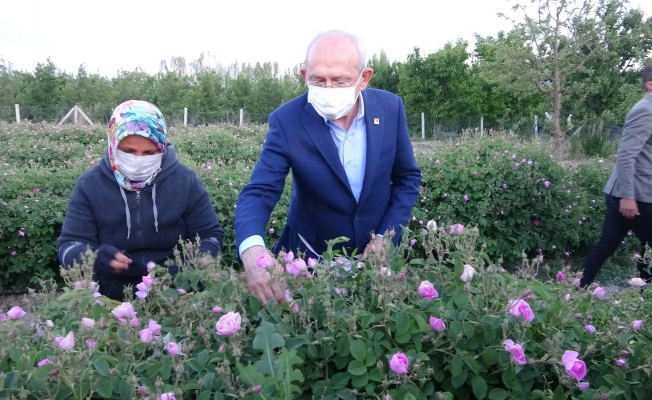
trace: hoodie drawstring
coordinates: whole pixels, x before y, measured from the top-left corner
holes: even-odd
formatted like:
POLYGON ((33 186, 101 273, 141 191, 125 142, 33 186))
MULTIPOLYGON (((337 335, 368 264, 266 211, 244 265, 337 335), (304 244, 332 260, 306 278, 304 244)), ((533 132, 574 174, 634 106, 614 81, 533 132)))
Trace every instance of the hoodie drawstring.
POLYGON ((129 239, 130 235, 131 225, 131 221, 129 207, 127 201, 126 195, 124 190, 125 189, 120 186, 121 194, 125 204, 126 219, 128 231, 127 239, 129 239))
POLYGON ((158 232, 158 221, 157 217, 158 215, 156 203, 156 185, 154 182, 153 186, 152 195, 153 206, 154 222, 156 232, 158 232))

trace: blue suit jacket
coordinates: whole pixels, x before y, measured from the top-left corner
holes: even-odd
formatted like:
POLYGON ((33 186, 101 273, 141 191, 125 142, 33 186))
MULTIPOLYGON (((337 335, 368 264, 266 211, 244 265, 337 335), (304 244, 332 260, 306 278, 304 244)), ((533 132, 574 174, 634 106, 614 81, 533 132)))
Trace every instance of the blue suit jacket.
MULTIPOLYGON (((344 235, 351 240, 340 247, 363 249, 369 242, 371 232, 382 234, 390 228, 396 231, 395 243, 400 236, 400 226, 407 223, 419 192, 421 173, 415 159, 407 128, 404 105, 398 96, 382 90, 367 89, 361 92, 364 99, 367 142, 365 175, 359 201, 355 200, 328 126, 307 100, 307 94, 302 95, 281 106, 269 115, 269 130, 258 162, 253 169, 250 181, 243 189, 238 199, 234 221, 237 245, 251 235, 265 236, 266 225, 269 220, 271 212, 281 196, 288 172, 292 172, 292 193, 286 225, 274 250, 277 254, 281 249, 307 251, 306 247, 299 238, 300 233, 320 256, 329 240, 344 235)), ((307 256, 314 257, 309 251, 307 256)))

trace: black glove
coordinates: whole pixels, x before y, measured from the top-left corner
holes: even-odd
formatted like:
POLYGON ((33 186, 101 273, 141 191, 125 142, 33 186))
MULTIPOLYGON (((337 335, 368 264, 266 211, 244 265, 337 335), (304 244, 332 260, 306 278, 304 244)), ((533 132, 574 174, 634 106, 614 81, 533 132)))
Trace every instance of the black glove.
POLYGON ((110 262, 114 259, 116 254, 121 252, 116 247, 108 244, 103 244, 99 246, 98 245, 96 257, 94 264, 94 272, 98 274, 107 275, 115 275, 116 273, 114 269, 110 266, 110 262))

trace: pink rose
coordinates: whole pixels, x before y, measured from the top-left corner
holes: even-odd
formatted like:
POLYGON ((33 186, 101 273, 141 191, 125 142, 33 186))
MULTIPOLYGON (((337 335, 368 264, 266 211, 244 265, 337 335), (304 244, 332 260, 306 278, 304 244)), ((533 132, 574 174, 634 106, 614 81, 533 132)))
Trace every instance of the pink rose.
POLYGON ((120 319, 124 319, 136 317, 136 313, 133 308, 131 304, 127 302, 123 302, 112 310, 111 313, 114 317, 120 319))
POLYGON ((578 380, 583 379, 586 374, 586 366, 584 362, 578 359, 578 352, 566 350, 562 357, 562 362, 564 365, 566 372, 574 378, 578 380))
POLYGON ((549 187, 550 186, 550 182, 549 181, 545 181, 544 183, 545 187, 549 187))
POLYGON ((97 347, 97 341, 93 339, 87 339, 85 342, 86 346, 90 349, 93 349, 97 347))
POLYGON ((521 365, 526 364, 526 358, 523 350, 521 346, 510 339, 504 340, 505 350, 511 354, 512 358, 516 363, 521 365))
POLYGON ((565 277, 562 271, 558 271, 556 276, 558 280, 562 281, 566 278, 565 277))
POLYGON ((427 229, 434 231, 438 230, 437 229, 437 225, 436 221, 432 220, 429 220, 426 225, 427 229))
POLYGON ((169 354, 174 355, 178 355, 179 353, 179 347, 176 343, 172 342, 168 342, 166 348, 169 354))
POLYGON ((578 385, 578 387, 580 391, 584 391, 588 389, 590 386, 591 385, 587 382, 579 382, 578 385))
POLYGON ((626 361, 622 359, 620 359, 616 361, 616 365, 620 367, 622 367, 626 365, 626 361))
POLYGON ((631 286, 640 287, 645 286, 647 283, 642 279, 637 277, 629 280, 628 282, 631 286))
POLYGON ((151 276, 147 275, 142 277, 142 283, 146 285, 147 288, 151 288, 152 284, 153 284, 154 278, 151 276))
POLYGON ((65 350, 69 350, 73 348, 75 344, 75 338, 74 334, 71 330, 64 338, 58 336, 55 338, 55 342, 61 349, 65 350))
POLYGON ((262 386, 260 385, 256 385, 254 386, 250 389, 252 393, 258 393, 262 390, 262 386))
POLYGON ((391 370, 397 374, 407 374, 408 372, 409 361, 407 357, 404 353, 398 352, 393 355, 390 360, 389 363, 391 370))
POLYGON ((438 293, 431 282, 427 281, 422 281, 419 286, 418 289, 418 294, 425 298, 430 299, 438 297, 438 293))
POLYGON ((264 269, 274 264, 274 259, 267 253, 265 253, 256 258, 256 264, 259 268, 264 269))
POLYGON ((308 263, 307 263, 309 267, 313 268, 314 266, 318 264, 317 260, 313 258, 308 258, 308 263))
POLYGON ((157 265, 154 262, 150 261, 149 261, 146 266, 147 270, 150 271, 157 265))
POLYGON ((580 284, 580 279, 578 278, 574 280, 573 279, 572 285, 575 286, 579 286, 580 284))
MULTIPOLYGON (((51 360, 47 359, 44 359, 37 363, 38 368, 39 367, 50 364, 54 364, 51 360)), ((57 374, 58 371, 55 369, 53 369, 47 374, 51 376, 57 374)))
POLYGON ((176 399, 173 392, 167 392, 158 397, 158 399, 156 400, 176 400, 176 399))
POLYGON ((159 335, 161 331, 161 325, 159 324, 155 321, 150 319, 148 323, 148 329, 151 331, 152 335, 159 335))
POLYGON ((19 319, 25 316, 27 314, 26 313, 21 307, 17 306, 13 306, 6 314, 7 317, 11 319, 19 319))
POLYGON ((632 323, 633 329, 636 330, 640 330, 642 328, 643 322, 642 320, 634 320, 632 323))
POLYGON ((235 333, 241 329, 241 317, 239 313, 235 312, 230 312, 223 315, 216 324, 216 330, 218 335, 223 336, 229 336, 235 333))
POLYGON ((290 252, 288 252, 283 255, 283 259, 287 262, 292 262, 294 259, 294 254, 291 250, 290 252))
POLYGON ((606 292, 604 288, 598 286, 593 292, 595 296, 601 299, 605 296, 606 292))
POLYGON ((532 322, 535 317, 534 314, 529 305, 525 300, 521 299, 515 301, 510 301, 510 314, 518 318, 518 317, 522 316, 527 322, 532 322))
POLYGON ((400 281, 404 281, 405 279, 405 274, 404 272, 400 272, 398 275, 398 280, 400 281))
POLYGON ((463 282, 467 282, 467 280, 471 280, 473 277, 476 271, 473 266, 469 265, 470 264, 465 264, 463 268, 463 272, 460 278, 463 282))
POLYGON ((87 318, 82 318, 81 325, 82 327, 89 328, 93 328, 95 324, 95 322, 93 319, 87 318))
POLYGON ((596 328, 592 325, 589 324, 585 325, 585 330, 587 333, 592 334, 596 332, 596 328))
POLYGON ((139 325, 139 320, 136 318, 132 318, 130 322, 130 324, 133 328, 137 328, 139 325))
POLYGON ((295 276, 301 275, 307 268, 307 266, 305 262, 301 259, 298 259, 290 263, 286 264, 286 271, 291 274, 295 276))
POLYGON ((433 316, 431 316, 429 320, 431 327, 437 331, 442 331, 446 329, 446 326, 444 322, 440 319, 433 316))
POLYGON ((212 308, 212 312, 214 313, 218 313, 222 312, 222 308, 218 306, 216 306, 212 308))
POLYGON ((154 337, 154 334, 153 334, 151 329, 149 328, 145 328, 140 331, 139 335, 142 342, 148 343, 152 341, 154 337))

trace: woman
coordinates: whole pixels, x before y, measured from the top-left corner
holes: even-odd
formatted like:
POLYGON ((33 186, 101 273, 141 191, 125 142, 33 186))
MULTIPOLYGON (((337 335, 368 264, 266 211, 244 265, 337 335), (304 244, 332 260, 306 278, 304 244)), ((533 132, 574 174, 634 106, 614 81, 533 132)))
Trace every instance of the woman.
MULTIPOLYGON (((221 251, 224 234, 203 184, 195 173, 177 160, 174 146, 166 142, 167 126, 159 109, 146 101, 130 100, 119 105, 113 112, 108 129, 108 147, 106 156, 99 164, 81 176, 72 192, 58 244, 58 254, 61 264, 66 268, 81 261, 81 256, 89 247, 98 253, 93 266, 102 294, 117 300, 123 300, 126 285, 136 286, 148 272, 147 263, 151 261, 160 265, 172 257, 179 238, 194 240, 198 235, 201 243, 198 252, 216 256, 221 251)), ((175 274, 178 268, 170 267, 170 273, 175 274)))

